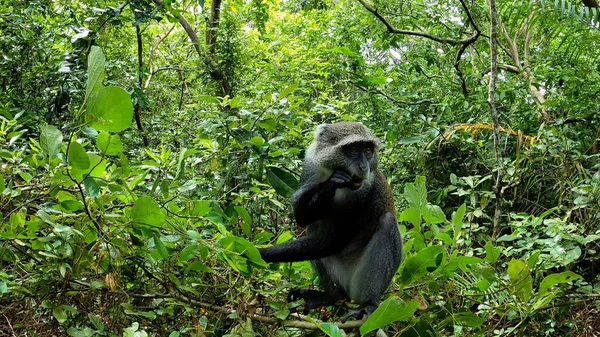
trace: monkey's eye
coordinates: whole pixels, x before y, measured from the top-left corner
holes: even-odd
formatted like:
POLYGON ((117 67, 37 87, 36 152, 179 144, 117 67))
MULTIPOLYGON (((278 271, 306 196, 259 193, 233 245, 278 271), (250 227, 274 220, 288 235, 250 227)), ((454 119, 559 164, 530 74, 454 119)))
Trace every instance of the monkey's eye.
POLYGON ((366 147, 364 150, 364 154, 367 156, 371 156, 373 153, 373 148, 369 147, 366 147))

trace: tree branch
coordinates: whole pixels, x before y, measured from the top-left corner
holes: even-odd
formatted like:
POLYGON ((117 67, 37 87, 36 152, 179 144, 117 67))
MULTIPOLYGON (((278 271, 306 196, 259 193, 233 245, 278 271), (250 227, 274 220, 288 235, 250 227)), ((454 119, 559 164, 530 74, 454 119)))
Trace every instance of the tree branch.
POLYGON ((425 32, 405 30, 401 30, 394 27, 380 14, 379 14, 378 10, 369 5, 363 0, 358 0, 364 8, 370 12, 386 26, 388 32, 392 34, 396 34, 418 36, 433 40, 442 43, 453 45, 460 45, 473 43, 479 36, 481 34, 477 30, 474 34, 467 38, 460 40, 455 39, 438 37, 425 32))
POLYGON ((497 48, 498 44, 497 31, 498 21, 496 9, 496 4, 495 0, 489 0, 490 14, 490 77, 488 95, 488 102, 493 123, 493 138, 494 150, 498 167, 495 185, 494 184, 495 204, 495 210, 493 220, 493 228, 492 239, 494 242, 500 233, 500 220, 502 212, 502 179, 504 171, 502 155, 500 147, 500 127, 497 109, 496 110, 495 91, 497 76, 497 48))

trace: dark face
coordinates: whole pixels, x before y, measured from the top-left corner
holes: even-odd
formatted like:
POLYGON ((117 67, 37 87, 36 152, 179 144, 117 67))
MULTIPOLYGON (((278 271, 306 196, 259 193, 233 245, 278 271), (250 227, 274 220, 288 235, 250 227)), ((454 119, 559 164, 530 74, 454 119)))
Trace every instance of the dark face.
POLYGON ((366 141, 364 142, 356 142, 345 145, 342 148, 347 160, 347 169, 352 177, 352 185, 349 187, 354 190, 360 188, 364 180, 368 175, 376 166, 376 162, 377 160, 375 152, 375 144, 372 142, 366 141))

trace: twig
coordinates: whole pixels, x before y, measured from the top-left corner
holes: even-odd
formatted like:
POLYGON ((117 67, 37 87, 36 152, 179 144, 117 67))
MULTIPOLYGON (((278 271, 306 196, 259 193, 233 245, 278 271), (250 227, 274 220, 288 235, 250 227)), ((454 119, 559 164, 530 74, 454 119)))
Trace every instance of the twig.
POLYGON ((455 39, 438 37, 425 32, 405 30, 398 29, 392 26, 378 11, 378 10, 369 5, 362 0, 358 0, 364 8, 370 12, 386 26, 388 32, 392 34, 397 34, 417 36, 424 37, 438 42, 443 43, 454 45, 460 45, 469 44, 473 42, 477 39, 480 34, 478 31, 466 39, 458 40, 455 39))
POLYGON ((17 337, 17 336, 10 321, 7 316, 3 314, 3 315, 6 320, 11 331, 13 336, 16 337, 17 337))
POLYGON ((490 72, 490 77, 488 95, 488 102, 493 123, 493 141, 495 154, 498 167, 495 185, 493 189, 495 196, 495 210, 493 220, 493 225, 492 240, 495 241, 500 232, 500 219, 502 211, 502 178, 504 171, 502 155, 500 147, 500 125, 497 112, 495 98, 495 91, 497 75, 497 31, 498 21, 496 9, 496 4, 495 0, 489 0, 490 10, 490 57, 491 61, 490 72))
MULTIPOLYGON (((134 294, 133 297, 150 298, 173 298, 188 303, 201 306, 214 312, 220 312, 230 314, 236 314, 263 323, 289 327, 293 327, 311 330, 318 330, 319 328, 317 324, 325 323, 319 320, 313 320, 318 323, 316 324, 309 322, 297 320, 281 320, 273 317, 269 317, 256 314, 243 313, 237 310, 214 305, 210 303, 204 302, 178 295, 166 295, 162 296, 158 295, 138 294, 134 294)), ((354 329, 359 328, 364 324, 365 320, 355 320, 357 321, 341 322, 329 322, 341 329, 354 329)), ((293 316, 299 319, 306 319, 307 316, 295 313, 291 316, 293 316)))

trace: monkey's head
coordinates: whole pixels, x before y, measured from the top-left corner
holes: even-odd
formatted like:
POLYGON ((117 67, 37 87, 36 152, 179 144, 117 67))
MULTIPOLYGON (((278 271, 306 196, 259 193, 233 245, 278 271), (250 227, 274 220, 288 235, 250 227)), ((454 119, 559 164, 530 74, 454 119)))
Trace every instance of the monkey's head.
POLYGON ((334 170, 339 169, 346 171, 352 178, 351 189, 355 190, 360 188, 365 180, 374 172, 378 165, 377 152, 379 145, 378 139, 374 137, 370 130, 361 123, 353 122, 341 122, 333 124, 322 124, 318 126, 315 132, 313 141, 306 154, 306 159, 313 162, 320 170, 330 175, 334 170))

